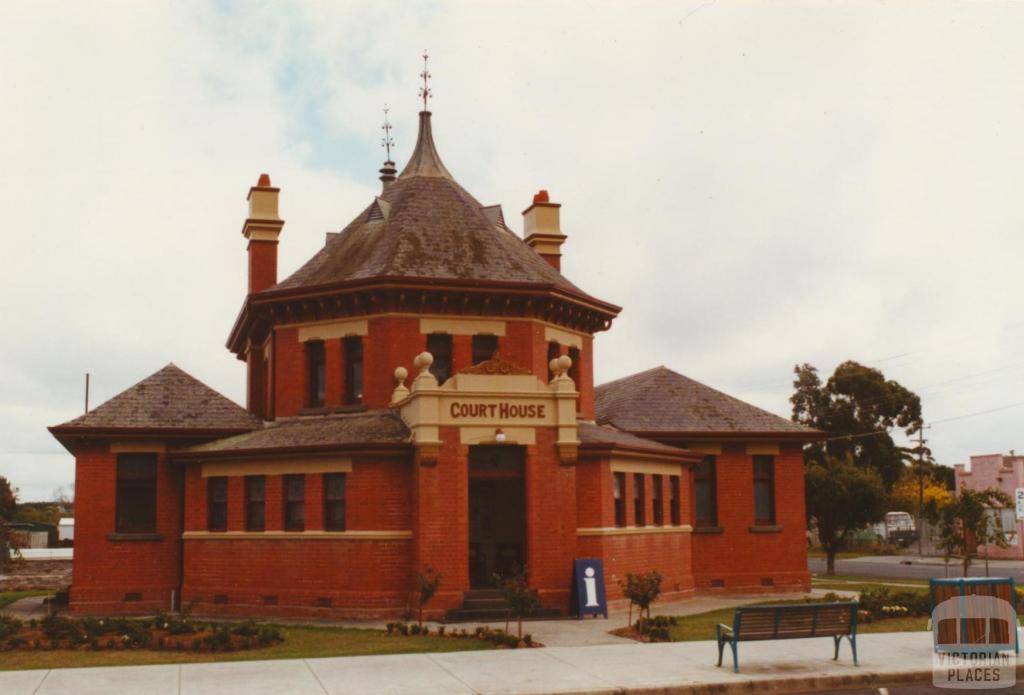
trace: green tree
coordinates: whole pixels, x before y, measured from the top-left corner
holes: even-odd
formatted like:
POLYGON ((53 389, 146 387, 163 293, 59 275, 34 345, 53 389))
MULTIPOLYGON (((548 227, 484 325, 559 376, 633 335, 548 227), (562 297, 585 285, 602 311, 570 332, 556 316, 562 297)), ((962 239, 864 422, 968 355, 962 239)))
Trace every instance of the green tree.
POLYGON ((881 371, 864 366, 854 361, 846 361, 838 366, 826 383, 822 384, 816 368, 809 364, 795 366, 794 392, 791 397, 793 421, 827 432, 830 436, 827 441, 811 444, 805 450, 805 461, 823 464, 827 457, 843 460, 850 456, 857 465, 878 471, 886 491, 899 479, 904 467, 900 448, 894 442, 890 433, 895 428, 902 429, 908 436, 918 431, 922 424, 920 398, 894 380, 886 380, 881 371))
POLYGON ((822 463, 812 460, 806 465, 805 480, 806 508, 809 520, 816 528, 820 542, 827 555, 827 575, 835 574, 835 556, 845 545, 852 533, 868 524, 876 522, 883 518, 887 501, 884 488, 879 475, 876 471, 856 465, 852 460, 852 455, 843 459, 827 456, 822 463))
POLYGON ((0 568, 8 566, 11 561, 10 554, 10 533, 6 523, 12 520, 17 507, 17 489, 12 487, 9 480, 5 476, 0 476, 0 568))
POLYGON ((950 503, 931 515, 938 525, 939 545, 946 559, 959 556, 963 570, 963 576, 967 576, 972 560, 971 547, 973 543, 1006 547, 1007 542, 1002 528, 994 521, 992 511, 1009 507, 1014 503, 1007 494, 1000 490, 991 488, 981 490, 963 489, 950 503))
POLYGON ((417 585, 419 596, 418 624, 422 629, 423 621, 423 611, 426 604, 433 598, 440 586, 442 578, 441 574, 436 572, 429 566, 422 572, 417 575, 417 585))
POLYGON ((518 638, 522 640, 522 623, 524 617, 530 615, 542 605, 536 591, 529 587, 527 571, 522 569, 506 577, 496 574, 492 577, 495 585, 505 600, 511 607, 513 613, 517 619, 518 638))
POLYGON ((637 575, 631 573, 627 573, 625 582, 619 582, 625 596, 630 602, 630 609, 629 620, 631 625, 631 613, 633 604, 638 606, 638 632, 643 634, 644 617, 645 611, 648 619, 650 615, 650 606, 657 599, 661 592, 662 575, 656 571, 651 571, 646 573, 637 575))

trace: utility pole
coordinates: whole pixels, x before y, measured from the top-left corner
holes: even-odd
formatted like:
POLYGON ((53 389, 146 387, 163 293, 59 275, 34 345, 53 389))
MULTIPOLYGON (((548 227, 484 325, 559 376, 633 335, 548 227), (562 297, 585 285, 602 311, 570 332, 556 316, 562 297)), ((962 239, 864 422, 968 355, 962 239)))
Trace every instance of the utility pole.
POLYGON ((922 424, 918 432, 918 474, 919 490, 918 511, 917 528, 919 557, 923 557, 923 516, 924 494, 924 445, 926 441, 923 437, 923 431, 926 426, 922 424))

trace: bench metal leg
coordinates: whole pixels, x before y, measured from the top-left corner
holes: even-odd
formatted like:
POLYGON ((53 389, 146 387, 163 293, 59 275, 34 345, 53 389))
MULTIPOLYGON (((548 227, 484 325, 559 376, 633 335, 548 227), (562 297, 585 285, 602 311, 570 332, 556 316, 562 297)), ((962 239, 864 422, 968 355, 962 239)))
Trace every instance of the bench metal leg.
POLYGON ((736 641, 730 642, 732 652, 734 664, 734 673, 739 673, 738 662, 737 645, 736 641))
POLYGON ((855 636, 845 635, 841 636, 833 636, 835 649, 833 661, 838 659, 841 642, 844 636, 850 642, 853 658, 853 662, 855 666, 858 666, 857 648, 856 645, 855 636))

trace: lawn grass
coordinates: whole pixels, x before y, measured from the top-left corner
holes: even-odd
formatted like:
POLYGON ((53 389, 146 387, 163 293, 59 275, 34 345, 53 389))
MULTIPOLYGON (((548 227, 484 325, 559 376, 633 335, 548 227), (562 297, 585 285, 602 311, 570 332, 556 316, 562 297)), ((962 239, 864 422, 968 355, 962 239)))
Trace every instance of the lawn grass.
POLYGON ((191 663, 365 655, 483 650, 495 648, 490 644, 481 640, 429 636, 389 637, 383 630, 305 626, 279 626, 284 636, 284 642, 268 647, 235 652, 199 653, 148 650, 98 651, 61 649, 52 651, 14 650, 0 653, 0 670, 191 663))
POLYGON ((834 591, 840 591, 861 592, 868 589, 876 589, 880 587, 887 587, 893 590, 928 589, 928 581, 921 579, 890 579, 884 578, 837 574, 832 576, 815 574, 812 577, 812 588, 834 591))
MULTIPOLYGON (((706 641, 715 639, 715 627, 718 623, 729 625, 733 624, 734 608, 727 608, 689 616, 677 617, 677 625, 669 627, 670 640, 675 641, 706 641)), ((920 631, 927 629, 928 617, 918 618, 892 618, 869 623, 858 623, 857 629, 858 633, 880 633, 887 632, 920 631)))
POLYGON ((53 590, 25 590, 21 591, 14 591, 0 592, 0 609, 18 600, 29 597, 42 596, 46 596, 55 593, 53 590))

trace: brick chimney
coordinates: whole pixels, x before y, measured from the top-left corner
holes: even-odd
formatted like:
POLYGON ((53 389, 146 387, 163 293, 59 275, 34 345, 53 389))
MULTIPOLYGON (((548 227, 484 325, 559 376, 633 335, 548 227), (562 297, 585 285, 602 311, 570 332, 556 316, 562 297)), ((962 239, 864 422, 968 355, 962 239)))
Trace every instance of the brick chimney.
POLYGON ((524 234, 526 243, 556 270, 560 270, 561 247, 567 237, 560 231, 560 204, 550 202, 547 190, 540 190, 533 198, 533 203, 522 213, 524 218, 524 234))
POLYGON ((242 233, 248 241, 248 288, 249 294, 257 293, 277 283, 277 257, 278 237, 285 222, 279 218, 278 210, 279 188, 272 187, 269 175, 263 172, 259 178, 257 185, 250 188, 248 196, 249 209, 248 216, 243 226, 242 233))

